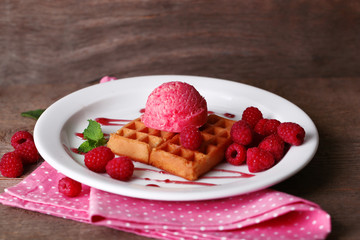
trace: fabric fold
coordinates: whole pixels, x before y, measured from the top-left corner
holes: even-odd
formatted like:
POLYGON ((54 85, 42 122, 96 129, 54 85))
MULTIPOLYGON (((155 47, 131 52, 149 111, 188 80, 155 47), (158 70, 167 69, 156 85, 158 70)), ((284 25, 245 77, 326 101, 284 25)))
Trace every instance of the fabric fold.
POLYGON ((157 201, 127 197, 106 192, 84 185, 81 194, 74 198, 69 198, 58 192, 57 182, 64 176, 45 162, 19 184, 5 190, 0 196, 0 202, 5 205, 26 209, 64 218, 96 225, 100 225, 149 237, 161 239, 258 239, 325 239, 331 230, 330 216, 316 204, 306 200, 284 193, 269 189, 223 199, 200 201, 177 202, 157 201))

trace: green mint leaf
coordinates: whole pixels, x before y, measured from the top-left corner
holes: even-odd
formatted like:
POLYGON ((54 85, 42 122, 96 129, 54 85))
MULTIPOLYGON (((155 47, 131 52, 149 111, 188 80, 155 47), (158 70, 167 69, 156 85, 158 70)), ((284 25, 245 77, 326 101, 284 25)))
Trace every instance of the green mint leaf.
POLYGON ((95 141, 93 142, 97 142, 103 138, 104 136, 99 123, 93 120, 88 120, 89 124, 87 128, 84 130, 83 134, 85 139, 95 141))
POLYGON ((34 110, 23 112, 22 111, 21 116, 26 117, 32 118, 36 120, 40 117, 40 115, 46 110, 44 109, 36 109, 38 110, 34 110))
POLYGON ((107 141, 103 136, 103 138, 99 140, 96 144, 98 146, 102 146, 106 144, 107 142, 107 141))
POLYGON ((83 142, 78 148, 78 151, 84 153, 86 153, 93 149, 93 146, 91 146, 89 141, 87 141, 83 142))
POLYGON ((89 123, 88 126, 83 132, 84 139, 86 139, 86 141, 81 144, 78 149, 79 153, 80 152, 86 153, 95 148, 101 146, 105 145, 107 141, 104 137, 104 135, 101 129, 101 127, 99 123, 93 120, 88 120, 89 123))

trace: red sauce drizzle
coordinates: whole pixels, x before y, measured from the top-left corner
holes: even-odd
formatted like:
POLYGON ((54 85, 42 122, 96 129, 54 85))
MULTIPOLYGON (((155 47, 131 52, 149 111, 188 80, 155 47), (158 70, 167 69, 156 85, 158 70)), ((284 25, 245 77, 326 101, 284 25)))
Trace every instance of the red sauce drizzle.
POLYGON ((84 135, 83 133, 75 133, 76 136, 84 140, 85 140, 84 135))
MULTIPOLYGON (((228 118, 234 118, 237 116, 235 114, 231 113, 223 113, 225 114, 221 114, 228 118)), ((215 113, 214 111, 208 111, 208 114, 216 114, 221 115, 219 113, 215 113)))
MULTIPOLYGON (((238 171, 222 169, 213 169, 212 171, 222 172, 231 173, 237 174, 238 175, 228 176, 204 176, 201 178, 206 179, 219 179, 240 178, 249 178, 255 176, 255 175, 242 172, 238 171)), ((159 182, 177 184, 197 185, 210 186, 216 186, 217 184, 201 182, 187 181, 180 181, 167 179, 163 180, 159 179, 143 178, 135 178, 141 180, 142 180, 159 182)), ((171 174, 164 171, 151 169, 147 168, 135 168, 135 170, 142 171, 150 171, 152 172, 171 175, 171 174)))
POLYGON ((120 119, 114 119, 99 117, 101 118, 96 118, 95 121, 102 125, 107 126, 121 126, 126 125, 124 124, 128 122, 132 120, 120 119))
POLYGON ((156 170, 147 168, 141 168, 135 167, 134 170, 143 171, 147 171, 154 172, 162 174, 169 174, 168 172, 160 170, 156 170))
POLYGON ((255 176, 255 175, 242 172, 238 171, 222 169, 213 169, 212 171, 222 172, 231 173, 239 174, 240 175, 230 176, 205 176, 202 178, 219 178, 217 179, 222 178, 249 178, 255 176))
POLYGON ((156 187, 161 187, 159 185, 153 184, 148 184, 145 186, 156 187))
POLYGON ((77 148, 71 148, 70 150, 74 153, 82 155, 85 155, 85 153, 81 152, 79 152, 77 148))
POLYGON ((229 113, 224 113, 224 116, 228 118, 235 118, 235 114, 229 113))
MULTIPOLYGON (((136 179, 159 182, 175 184, 197 185, 208 186, 216 186, 217 184, 201 182, 187 181, 186 180, 182 181, 166 179, 164 180, 160 179, 140 178, 134 178, 136 179)), ((204 176, 201 178, 208 179, 216 179, 237 178, 248 178, 256 175, 241 172, 237 171, 221 169, 213 169, 212 171, 231 173, 238 174, 233 176, 204 176)), ((122 126, 131 121, 132 120, 120 119, 115 119, 99 117, 94 120, 102 125, 107 126, 122 126)), ((167 174, 172 175, 165 171, 146 168, 135 168, 135 170, 142 171, 149 171, 158 173, 163 174, 167 174)), ((79 152, 77 148, 73 148, 69 149, 74 153, 83 155, 86 153, 79 152)), ((230 118, 234 118, 236 114, 228 113, 224 113, 223 116, 230 118)), ((83 133, 75 133, 76 136, 80 138, 85 140, 83 133)), ((155 184, 148 184, 145 186, 157 187, 161 187, 155 184)), ((146 108, 142 108, 139 112, 144 113, 146 108)), ((215 111, 208 111, 208 114, 215 114, 215 111)), ((109 134, 104 134, 104 136, 109 136, 109 134)))
POLYGON ((166 183, 181 184, 190 185, 194 185, 211 186, 216 186, 216 184, 200 182, 186 181, 182 181, 166 179, 165 180, 159 179, 142 178, 134 178, 136 179, 150 181, 161 182, 166 183))

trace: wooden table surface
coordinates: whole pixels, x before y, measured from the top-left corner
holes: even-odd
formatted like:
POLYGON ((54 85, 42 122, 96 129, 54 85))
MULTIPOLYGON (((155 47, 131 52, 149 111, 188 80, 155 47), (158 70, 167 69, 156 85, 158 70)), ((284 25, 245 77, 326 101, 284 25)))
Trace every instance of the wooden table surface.
MULTIPOLYGON (((32 131, 36 121, 19 116, 24 111, 45 108, 67 94, 95 83, 100 76, 112 74, 119 78, 144 75, 165 74, 197 75, 227 79, 259 87, 284 97, 302 108, 314 121, 319 131, 320 141, 318 151, 312 160, 302 171, 272 188, 315 202, 331 215, 333 230, 328 239, 359 239, 360 233, 360 75, 360 4, 356 1, 270 1, 211 1, 205 0, 189 1, 134 1, 126 0, 110 1, 88 0, 85 5, 68 0, 58 1, 46 1, 32 0, 24 2, 15 0, 0 2, 0 156, 11 150, 10 137, 18 130, 32 131)), ((103 227, 99 227, 11 207, 0 205, 0 239, 75 239, 79 240, 108 239, 148 239, 144 237, 103 227)), ((34 169, 27 169, 23 177, 15 179, 0 177, 0 192, 18 183, 34 169)))

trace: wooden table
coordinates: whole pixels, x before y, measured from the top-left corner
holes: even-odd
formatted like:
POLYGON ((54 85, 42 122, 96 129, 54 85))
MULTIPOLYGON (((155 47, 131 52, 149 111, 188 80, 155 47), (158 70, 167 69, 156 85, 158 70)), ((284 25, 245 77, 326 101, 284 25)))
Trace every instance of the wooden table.
MULTIPOLYGON (((33 130, 36 121, 19 116, 21 112, 41 108, 46 108, 58 99, 76 90, 94 84, 96 79, 104 75, 112 74, 119 78, 131 76, 162 74, 175 74, 196 75, 222 78, 262 88, 288 99, 304 110, 314 120, 320 135, 320 145, 314 158, 301 172, 272 188, 316 202, 331 215, 333 228, 329 239, 359 239, 360 233, 360 110, 360 7, 357 1, 298 1, 294 2, 269 0, 263 1, 159 1, 110 1, 88 0, 85 7, 69 0, 57 1, 46 1, 32 0, 25 3, 18 1, 7 1, 0 3, 0 155, 12 150, 9 138, 18 130, 33 130)), ((87 239, 148 239, 143 237, 103 227, 98 227, 20 209, 0 205, 0 239, 87 239)), ((34 169, 27 169, 26 174, 17 180, 0 177, 0 192, 19 182, 34 169)))
MULTIPOLYGON (((311 79, 296 79, 289 84, 288 80, 254 81, 248 80, 243 82, 257 86, 273 92, 290 100, 307 112, 316 124, 320 135, 320 143, 318 151, 308 166, 296 175, 272 188, 301 197, 317 203, 332 216, 333 231, 331 239, 356 239, 359 233, 359 195, 359 141, 360 137, 359 112, 360 103, 359 98, 360 89, 359 78, 341 78, 335 79, 313 78, 311 79)), ((0 239, 103 239, 147 239, 142 237, 101 227, 92 226, 54 217, 0 205, 0 239)), ((19 116, 21 111, 38 108, 45 108, 58 98, 87 85, 88 84, 41 84, 32 89, 28 86, 20 84, 1 88, 1 95, 0 102, 2 107, 0 132, 1 140, 1 154, 11 150, 10 141, 11 135, 18 130, 32 130, 36 121, 19 116)), ((22 179, 9 179, 0 177, 0 191, 17 183, 22 179)), ((27 174, 32 171, 28 169, 27 174)))

